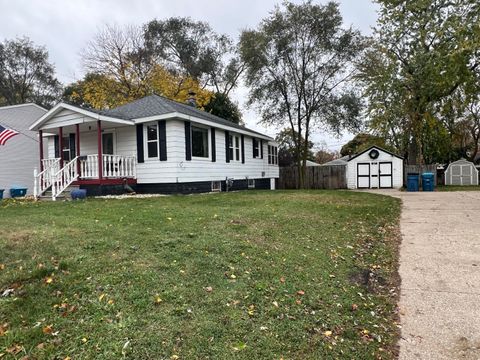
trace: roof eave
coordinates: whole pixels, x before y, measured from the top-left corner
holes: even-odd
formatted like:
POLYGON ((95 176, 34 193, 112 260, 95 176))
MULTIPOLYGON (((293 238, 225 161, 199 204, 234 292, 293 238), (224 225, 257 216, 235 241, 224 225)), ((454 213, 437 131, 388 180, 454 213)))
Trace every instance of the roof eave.
POLYGON ((59 103, 46 113, 39 119, 35 123, 30 126, 29 130, 34 131, 41 130, 43 125, 56 114, 63 109, 71 110, 98 120, 112 122, 122 124, 130 125, 134 125, 134 121, 105 116, 76 106, 61 102, 59 103))

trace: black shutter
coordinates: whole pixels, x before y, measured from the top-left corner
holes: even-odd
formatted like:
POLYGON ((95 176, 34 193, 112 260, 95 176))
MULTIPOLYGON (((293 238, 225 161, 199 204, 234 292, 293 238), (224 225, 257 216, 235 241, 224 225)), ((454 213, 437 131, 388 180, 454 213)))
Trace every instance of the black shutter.
POLYGON ((244 143, 245 143, 244 139, 244 135, 242 133, 241 138, 241 157, 242 163, 245 163, 245 154, 244 143))
POLYGON ((230 162, 229 149, 229 131, 225 131, 225 144, 226 162, 228 163, 230 162))
POLYGON ((255 148, 256 142, 257 140, 254 138, 252 138, 252 157, 255 158, 259 155, 256 154, 255 148))
POLYGON ((215 132, 215 128, 212 127, 211 130, 211 144, 212 158, 212 162, 216 162, 216 143, 215 132))
POLYGON ((192 159, 191 144, 191 123, 187 121, 185 121, 185 146, 186 160, 189 161, 192 159))
POLYGON ((56 135, 54 137, 54 156, 55 158, 59 158, 60 157, 59 144, 59 137, 60 136, 56 135))
POLYGON ((263 140, 260 140, 260 156, 262 160, 263 158, 263 140))
POLYGON ((75 135, 76 134, 72 133, 70 134, 69 135, 69 146, 71 158, 69 159, 72 160, 76 157, 76 146, 75 135))
POLYGON ((137 148, 137 162, 139 163, 143 163, 144 161, 144 150, 143 131, 143 124, 137 124, 136 127, 137 148))
POLYGON ((167 159, 167 150, 166 129, 166 121, 164 120, 160 120, 159 122, 158 120, 159 140, 159 147, 160 153, 159 157, 160 161, 166 161, 167 159))

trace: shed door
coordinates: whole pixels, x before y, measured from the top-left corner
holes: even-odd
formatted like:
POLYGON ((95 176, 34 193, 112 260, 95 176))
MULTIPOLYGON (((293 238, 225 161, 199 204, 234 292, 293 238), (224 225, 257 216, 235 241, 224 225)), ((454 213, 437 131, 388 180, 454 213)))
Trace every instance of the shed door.
POLYGON ((472 177, 473 173, 472 172, 472 167, 469 163, 468 165, 462 165, 461 168, 461 185, 471 185, 473 184, 472 177))
POLYGON ((380 188, 392 188, 393 186, 393 169, 392 162, 380 162, 379 167, 379 176, 380 188))
POLYGON ((370 163, 357 163, 357 188, 370 188, 370 163))

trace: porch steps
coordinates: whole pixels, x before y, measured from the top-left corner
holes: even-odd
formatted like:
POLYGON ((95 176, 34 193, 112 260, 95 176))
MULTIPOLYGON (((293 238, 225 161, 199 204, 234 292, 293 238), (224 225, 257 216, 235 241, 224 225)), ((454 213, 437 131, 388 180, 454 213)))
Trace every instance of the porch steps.
MULTIPOLYGON (((65 189, 56 199, 58 201, 67 200, 71 200, 71 199, 70 195, 71 191, 76 190, 80 188, 78 185, 71 185, 65 189)), ((46 191, 43 195, 39 196, 39 200, 44 201, 52 201, 52 194, 51 187, 50 189, 46 191)))

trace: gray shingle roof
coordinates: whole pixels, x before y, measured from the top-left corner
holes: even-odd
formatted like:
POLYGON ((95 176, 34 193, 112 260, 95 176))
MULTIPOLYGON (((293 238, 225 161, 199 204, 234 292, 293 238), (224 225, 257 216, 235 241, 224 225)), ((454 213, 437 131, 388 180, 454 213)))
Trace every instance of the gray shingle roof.
POLYGON ((156 116, 177 112, 188 116, 192 116, 219 124, 247 131, 260 135, 265 136, 265 135, 209 113, 193 107, 189 105, 180 103, 155 94, 131 102, 126 104, 109 110, 95 111, 102 115, 127 120, 156 116))

